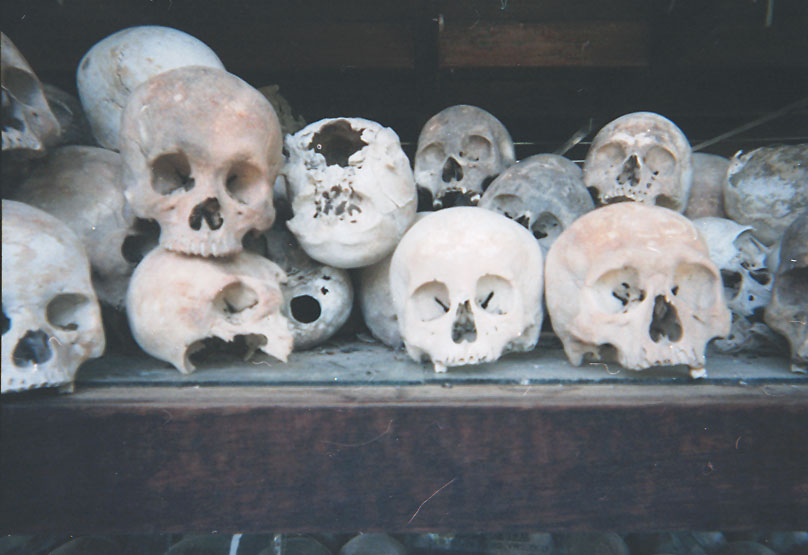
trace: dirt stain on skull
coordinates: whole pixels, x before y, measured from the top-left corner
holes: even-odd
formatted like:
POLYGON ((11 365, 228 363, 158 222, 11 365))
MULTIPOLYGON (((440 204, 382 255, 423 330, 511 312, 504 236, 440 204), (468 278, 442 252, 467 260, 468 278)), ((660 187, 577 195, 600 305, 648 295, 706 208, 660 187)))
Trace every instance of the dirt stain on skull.
POLYGON ((348 121, 343 119, 324 125, 313 137, 308 149, 314 150, 324 156, 327 165, 338 165, 342 167, 347 167, 350 156, 369 144, 361 139, 361 132, 353 129, 348 121))

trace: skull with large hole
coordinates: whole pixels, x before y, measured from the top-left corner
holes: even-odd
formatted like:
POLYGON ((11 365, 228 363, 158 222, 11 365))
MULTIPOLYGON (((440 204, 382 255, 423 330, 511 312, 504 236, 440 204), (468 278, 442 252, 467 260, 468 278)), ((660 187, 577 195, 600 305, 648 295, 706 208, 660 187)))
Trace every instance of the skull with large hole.
POLYGON ((421 130, 418 140, 414 166, 415 181, 420 191, 431 197, 434 208, 468 205, 476 205, 490 182, 515 161, 515 150, 511 136, 503 124, 489 112, 475 106, 459 105, 447 108, 430 118, 421 130))
POLYGON ((658 114, 649 112, 636 112, 619 117, 606 125, 595 136, 587 154, 584 169, 584 181, 599 206, 625 201, 636 201, 684 212, 688 202, 693 173, 690 144, 684 134, 673 122, 658 114))
POLYGON ((288 197, 291 201, 294 217, 286 223, 307 254, 321 263, 340 268, 355 268, 373 264, 391 253, 414 218, 417 207, 417 195, 409 162, 394 131, 375 122, 359 118, 321 119, 285 139, 289 157, 283 172, 287 180, 288 197))
POLYGON ((105 344, 99 304, 91 283, 89 262, 78 239, 67 226, 46 212, 15 201, 2 200, 2 393, 54 386, 70 389, 78 367, 88 358, 102 356, 105 344))
POLYGON ((436 371, 445 371, 447 367, 494 361, 506 352, 531 350, 537 343, 543 317, 543 258, 540 246, 525 228, 502 215, 476 207, 455 207, 428 214, 411 227, 394 252, 390 267, 390 288, 401 335, 410 356, 416 360, 431 360, 436 371))
POLYGON ((704 375, 704 347, 712 337, 727 335, 730 327, 730 312, 725 304, 719 270, 710 259, 708 249, 691 221, 671 210, 632 202, 599 208, 583 216, 562 233, 548 254, 546 268, 546 302, 554 330, 561 340, 570 362, 578 367, 584 360, 607 360, 614 358, 626 369, 639 370, 654 366, 687 365, 695 377, 704 375))
POLYGON ((493 181, 480 200, 479 206, 502 214, 518 222, 531 231, 546 252, 561 232, 583 214, 594 209, 594 204, 583 182, 581 169, 570 160, 556 154, 538 154, 522 160, 508 168, 493 181))
POLYGON ((786 230, 780 243, 779 262, 775 276, 771 301, 765 310, 764 318, 768 325, 788 339, 791 350, 792 370, 796 372, 808 372, 808 209, 800 214, 786 230))
POLYGON ((273 108, 263 95, 239 78, 220 69, 192 66, 164 72, 143 83, 132 94, 123 115, 120 142, 126 197, 138 217, 157 220, 161 228, 160 245, 169 250, 203 256, 226 256, 240 251, 242 236, 251 229, 266 230, 274 221, 272 188, 282 162, 282 141, 279 124, 273 108))
POLYGON ((287 320, 281 313, 283 298, 279 283, 285 281, 285 274, 276 264, 257 254, 243 252, 230 257, 206 258, 187 255, 158 248, 150 252, 137 267, 131 279, 127 297, 127 313, 134 338, 143 350, 155 357, 169 362, 183 373, 190 373, 196 368, 191 357, 213 339, 234 343, 241 340, 245 358, 250 358, 258 349, 285 362, 292 349, 292 337, 287 320))

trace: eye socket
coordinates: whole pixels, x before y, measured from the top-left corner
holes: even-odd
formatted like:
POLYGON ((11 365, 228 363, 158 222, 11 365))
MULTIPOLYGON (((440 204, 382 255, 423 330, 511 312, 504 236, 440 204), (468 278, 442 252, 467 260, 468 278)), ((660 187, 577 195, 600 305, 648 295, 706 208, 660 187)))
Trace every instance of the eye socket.
POLYGON ((417 288, 413 294, 411 299, 415 313, 420 320, 424 322, 435 320, 448 312, 450 307, 450 303, 448 287, 444 283, 434 280, 423 284, 417 288))
POLYGON ((600 302, 601 309, 605 312, 614 314, 627 311, 646 299, 646 291, 640 287, 640 279, 639 272, 633 267, 624 267, 608 271, 599 277, 593 287, 600 302))
POLYGON ((79 328, 79 323, 82 319, 82 312, 90 306, 90 301, 86 296, 79 294, 68 293, 57 295, 50 300, 46 308, 46 317, 49 323, 54 326, 63 330, 74 331, 79 328))
POLYGON ((240 282, 234 282, 226 286, 218 293, 213 302, 214 308, 223 315, 226 319, 231 320, 236 319, 240 313, 256 305, 259 298, 257 293, 251 288, 240 282))
POLYGON ((479 279, 476 285, 475 302, 477 306, 491 314, 501 315, 506 314, 511 310, 513 302, 513 288, 511 283, 502 277, 490 274, 486 274, 479 279))
POLYGON ((177 192, 190 191, 194 186, 194 179, 191 175, 191 168, 186 156, 182 153, 169 153, 160 156, 152 162, 152 188, 158 193, 162 195, 169 195, 177 192))
POLYGON ((515 195, 511 194, 500 194, 493 197, 484 207, 488 209, 499 213, 511 219, 517 219, 522 215, 524 206, 522 199, 515 195))
POLYGON ((673 154, 665 148, 658 146, 653 146, 645 153, 644 162, 647 168, 651 171, 654 176, 661 175, 667 175, 672 174, 675 168, 676 160, 673 154))
POLYGON ((230 197, 242 204, 251 204, 260 200, 263 195, 260 185, 263 183, 260 170, 248 162, 242 161, 234 164, 230 169, 226 178, 226 189, 230 197))
POLYGON ((709 309, 715 303, 715 285, 716 277, 704 266, 686 263, 678 265, 674 273, 674 289, 676 289, 676 296, 696 312, 709 309))
POLYGON ((553 241, 560 235, 563 230, 563 227, 560 221, 551 212, 543 212, 536 220, 531 227, 530 231, 533 233, 534 237, 538 240, 549 238, 549 241, 553 241))
POLYGON ((621 144, 612 142, 604 145, 596 151, 594 159, 596 163, 600 165, 617 166, 622 166, 627 156, 625 149, 621 144))
POLYGON ((473 161, 487 160, 492 156, 493 148, 491 142, 485 137, 478 135, 469 135, 463 139, 461 146, 462 150, 459 155, 468 160, 473 161))
POLYGON ((18 101, 28 106, 32 106, 36 103, 37 97, 40 89, 32 75, 20 69, 11 67, 13 68, 5 68, 3 72, 3 89, 9 91, 14 97, 18 101))
POLYGON ((445 152, 442 146, 436 143, 431 143, 421 150, 418 154, 418 158, 428 167, 442 167, 446 158, 445 152))

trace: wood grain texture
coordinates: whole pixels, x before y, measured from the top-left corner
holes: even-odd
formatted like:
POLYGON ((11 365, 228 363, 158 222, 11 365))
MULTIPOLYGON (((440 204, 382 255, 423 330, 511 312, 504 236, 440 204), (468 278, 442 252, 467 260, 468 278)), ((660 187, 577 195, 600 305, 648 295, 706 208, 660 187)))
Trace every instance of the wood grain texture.
POLYGON ((4 486, 0 513, 1 533, 136 533, 197 531, 317 531, 378 530, 390 531, 608 530, 800 528, 808 519, 808 386, 593 386, 472 386, 252 388, 91 388, 72 395, 3 398, 0 465, 4 486))

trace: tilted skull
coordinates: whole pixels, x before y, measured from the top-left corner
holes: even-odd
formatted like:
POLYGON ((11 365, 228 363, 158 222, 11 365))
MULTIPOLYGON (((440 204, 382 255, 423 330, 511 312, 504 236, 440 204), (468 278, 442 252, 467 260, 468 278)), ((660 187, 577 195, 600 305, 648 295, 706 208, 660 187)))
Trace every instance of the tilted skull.
POLYGON ((102 356, 105 345, 100 309, 90 278, 90 264, 78 239, 66 225, 42 210, 12 200, 2 200, 2 393, 46 387, 62 387, 70 391, 78 367, 88 358, 102 356))
POLYGON ((89 49, 79 63, 76 76, 76 81, 80 99, 98 144, 109 149, 118 150, 121 115, 131 94, 137 86, 159 73, 180 67, 196 65, 224 69, 217 55, 205 44, 187 33, 168 27, 147 25, 126 28, 104 38, 89 49))
POLYGON ((684 212, 688 203, 693 174, 690 145, 684 133, 670 120, 658 114, 650 112, 637 112, 622 116, 610 122, 597 133, 588 151, 584 167, 584 182, 600 206, 625 201, 636 201, 684 212))
POLYGON ((774 280, 772 299, 766 308, 764 317, 767 324, 788 339, 791 349, 792 370, 796 372, 808 372, 808 210, 804 210, 791 224, 784 233, 780 244, 779 261, 774 280))
POLYGON ((490 182, 515 161, 515 150, 512 138, 503 124, 490 113, 476 106, 456 105, 445 109, 430 118, 421 130, 418 140, 414 164, 415 183, 421 192, 428 192, 432 199, 434 209, 461 205, 476 205, 490 182))
POLYGON ((808 208, 808 144, 761 147, 747 154, 737 153, 730 162, 723 190, 725 211, 728 217, 742 224, 754 226, 753 234, 766 245, 773 245, 802 211, 808 208))
POLYGON ((344 269, 370 265, 385 257, 392 251, 414 218, 417 207, 417 195, 409 162, 394 131, 375 122, 359 118, 331 118, 312 123, 293 135, 287 136, 286 145, 289 155, 283 173, 287 180, 287 191, 294 215, 286 224, 307 254, 321 263, 344 269))
POLYGON ((742 225, 726 218, 704 217, 692 221, 701 234, 709 249, 711 259, 720 270, 727 304, 731 311, 740 315, 749 317, 755 315, 760 319, 764 308, 771 298, 772 276, 766 264, 767 248, 754 237, 752 227, 742 225))
POLYGON ((626 369, 639 370, 653 366, 688 365, 694 378, 704 376, 704 347, 712 337, 727 335, 730 327, 730 312, 725 304, 719 270, 710 259, 708 249, 694 225, 685 217, 669 209, 628 202, 597 209, 583 216, 563 232, 548 253, 546 265, 546 302, 554 330, 561 340, 570 362, 578 367, 585 359, 608 360, 614 358, 626 369))
POLYGON ((262 255, 279 265, 287 275, 287 281, 281 285, 284 301, 282 312, 288 318, 294 339, 294 350, 308 349, 320 344, 332 337, 345 323, 350 315, 353 304, 354 294, 351 278, 347 271, 322 264, 311 259, 300 247, 293 235, 284 229, 276 226, 245 242, 248 249, 262 255))
POLYGON ((693 169, 693 179, 687 206, 684 213, 688 218, 693 219, 705 217, 713 217, 726 218, 723 203, 723 190, 730 161, 722 156, 698 152, 694 152, 691 157, 693 169))
POLYGON ((453 207, 429 214, 412 226, 395 250, 390 267, 390 289, 402 339, 410 356, 417 361, 431 360, 436 372, 446 371, 447 367, 495 361, 506 352, 531 350, 537 343, 543 317, 543 259, 541 249, 530 232, 515 222, 497 213, 477 207, 453 207))
POLYGON ((493 181, 480 200, 479 206, 500 213, 521 224, 531 231, 546 252, 561 232, 580 216, 595 208, 592 199, 583 183, 581 169, 573 162, 562 156, 553 154, 539 154, 527 158, 509 167, 493 181))
POLYGON ((43 92, 50 107, 60 126, 59 138, 53 146, 80 145, 95 146, 97 143, 93 135, 84 111, 78 98, 54 85, 43 83, 43 92))
POLYGON ((145 252, 157 243, 156 235, 148 236, 136 223, 135 217, 126 203, 120 178, 121 163, 119 154, 102 148, 86 146, 67 146, 53 150, 32 172, 16 191, 13 198, 46 211, 67 225, 78 236, 91 263, 93 285, 100 300, 117 309, 123 309, 129 279, 137 263, 145 252))
POLYGON ((13 151, 15 155, 24 158, 37 157, 43 155, 48 147, 59 138, 60 126, 45 98, 42 84, 26 60, 13 43, 4 33, 0 33, 0 83, 2 87, 2 151, 7 152, 13 151))
POLYGON ((293 338, 286 319, 281 313, 283 297, 279 284, 285 280, 285 274, 276 264, 257 254, 245 252, 223 258, 203 258, 157 248, 151 251, 137 267, 130 282, 127 297, 127 314, 134 338, 144 351, 155 357, 169 362, 185 375, 196 369, 190 356, 206 347, 206 341, 215 338, 227 342, 244 341, 247 360, 257 349, 285 362, 292 349, 293 338))
POLYGON ((272 193, 274 181, 282 163, 282 141, 279 124, 273 108, 263 95, 239 78, 220 69, 192 66, 167 71, 148 80, 133 92, 123 115, 121 133, 122 174, 126 197, 137 216, 157 220, 161 228, 160 245, 169 250, 204 256, 226 256, 242 250, 241 239, 251 229, 262 231, 272 226, 275 214, 272 193))

